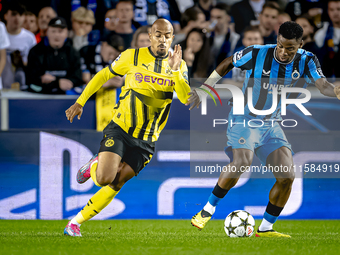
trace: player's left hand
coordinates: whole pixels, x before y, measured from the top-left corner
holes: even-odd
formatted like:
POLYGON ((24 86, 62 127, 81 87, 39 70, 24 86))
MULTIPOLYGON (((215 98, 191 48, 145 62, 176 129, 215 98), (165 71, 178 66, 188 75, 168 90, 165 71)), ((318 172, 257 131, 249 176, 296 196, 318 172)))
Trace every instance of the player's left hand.
POLYGON ((174 51, 173 53, 169 52, 168 62, 170 67, 173 71, 178 71, 181 63, 182 57, 182 52, 181 47, 178 43, 177 45, 175 45, 174 51))
POLYGON ((334 92, 338 99, 340 100, 340 85, 339 85, 334 88, 334 92))

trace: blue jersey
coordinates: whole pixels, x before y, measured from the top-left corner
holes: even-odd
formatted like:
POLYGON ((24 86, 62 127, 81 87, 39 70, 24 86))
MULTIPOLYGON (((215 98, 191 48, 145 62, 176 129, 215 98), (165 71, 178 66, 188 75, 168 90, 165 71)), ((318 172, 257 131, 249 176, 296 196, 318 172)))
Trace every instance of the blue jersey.
MULTIPOLYGON (((247 70, 242 90, 245 97, 245 107, 244 114, 250 118, 265 119, 281 119, 281 89, 285 87, 295 87, 306 88, 310 84, 314 84, 317 79, 324 78, 318 59, 313 53, 300 49, 299 49, 291 62, 287 63, 282 63, 275 57, 276 45, 272 44, 270 45, 254 45, 235 53, 233 57, 233 65, 243 70, 247 70), (247 88, 253 87, 253 105, 256 110, 266 110, 271 108, 273 102, 272 97, 272 90, 275 86, 278 90, 277 108, 272 114, 266 115, 256 115, 249 111, 247 100, 247 88)), ((287 98, 294 98, 298 97, 299 93, 292 93, 287 94, 287 98)))

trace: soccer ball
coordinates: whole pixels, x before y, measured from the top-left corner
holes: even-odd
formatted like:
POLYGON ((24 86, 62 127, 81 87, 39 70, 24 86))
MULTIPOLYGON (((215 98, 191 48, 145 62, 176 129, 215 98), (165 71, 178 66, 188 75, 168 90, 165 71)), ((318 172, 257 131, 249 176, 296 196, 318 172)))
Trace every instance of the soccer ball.
POLYGON ((255 221, 251 214, 243 210, 237 210, 232 212, 226 217, 224 225, 224 229, 226 233, 229 237, 250 237, 254 234, 255 221))

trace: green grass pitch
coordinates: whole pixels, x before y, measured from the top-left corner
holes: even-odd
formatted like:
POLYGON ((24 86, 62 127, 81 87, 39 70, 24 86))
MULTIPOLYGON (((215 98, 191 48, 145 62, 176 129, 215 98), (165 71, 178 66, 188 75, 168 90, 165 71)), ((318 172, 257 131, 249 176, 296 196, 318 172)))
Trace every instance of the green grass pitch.
MULTIPOLYGON (((84 224, 81 228, 83 238, 64 237, 63 230, 68 221, 54 221, 32 220, 20 221, 0 220, 0 254, 72 254, 76 255, 89 254, 173 254, 192 254, 197 255, 208 254, 212 255, 221 254, 273 254, 277 255, 284 254, 340 254, 340 221, 331 220, 315 221, 300 220, 292 221, 281 220, 274 225, 277 230, 291 235, 292 239, 278 239, 258 238, 254 235, 250 238, 230 238, 224 233, 222 220, 212 220, 202 232, 191 226, 190 220, 119 220, 91 221, 84 224)), ((257 221, 257 226, 261 222, 257 221)))

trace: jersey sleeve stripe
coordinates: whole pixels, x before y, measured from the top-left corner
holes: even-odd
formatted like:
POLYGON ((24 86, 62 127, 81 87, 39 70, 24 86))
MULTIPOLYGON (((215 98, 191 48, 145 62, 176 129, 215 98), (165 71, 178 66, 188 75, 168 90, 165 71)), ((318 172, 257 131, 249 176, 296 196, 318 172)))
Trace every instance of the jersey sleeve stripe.
POLYGON ((110 71, 113 75, 123 77, 123 75, 117 73, 112 69, 111 65, 109 65, 109 69, 110 71))

